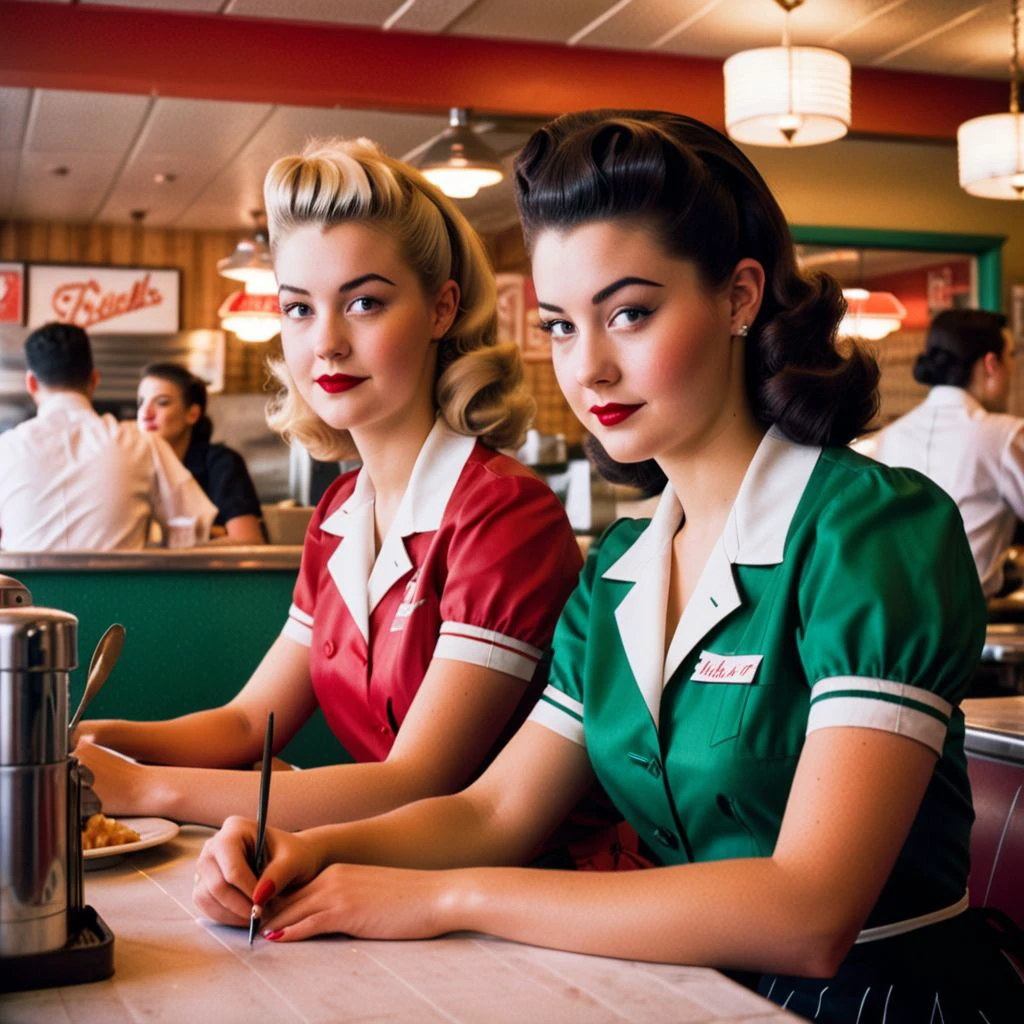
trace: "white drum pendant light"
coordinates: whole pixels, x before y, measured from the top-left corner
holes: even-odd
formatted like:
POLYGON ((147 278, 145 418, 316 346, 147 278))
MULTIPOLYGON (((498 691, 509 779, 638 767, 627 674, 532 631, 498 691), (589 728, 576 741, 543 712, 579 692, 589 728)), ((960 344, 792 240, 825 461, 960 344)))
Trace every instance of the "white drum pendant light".
POLYGON ((834 141, 846 135, 851 122, 851 68, 849 60, 838 52, 822 48, 790 46, 789 16, 804 0, 774 0, 785 12, 782 45, 743 51, 727 59, 724 65, 725 93, 725 121, 728 134, 734 141, 755 145, 782 147, 810 146, 834 141))
POLYGON ((957 132, 959 184, 969 194, 986 198, 1012 200, 1024 199, 1024 127, 1019 109, 1019 65, 1018 46, 1019 24, 1019 0, 1011 0, 1011 84, 1009 113, 987 115, 972 119, 960 125, 957 132))

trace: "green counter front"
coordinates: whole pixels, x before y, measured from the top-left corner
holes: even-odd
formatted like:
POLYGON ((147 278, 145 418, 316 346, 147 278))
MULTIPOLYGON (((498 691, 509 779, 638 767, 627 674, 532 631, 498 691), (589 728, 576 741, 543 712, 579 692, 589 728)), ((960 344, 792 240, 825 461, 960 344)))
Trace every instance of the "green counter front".
MULTIPOLYGON (((79 618, 79 667, 72 675, 72 709, 78 704, 91 651, 107 626, 118 621, 126 627, 126 643, 117 667, 89 709, 88 717, 116 717, 146 720, 162 719, 221 704, 237 694, 280 631, 288 612, 301 554, 301 547, 263 547, 173 551, 97 554, 38 554, 0 553, 0 573, 14 577, 31 589, 34 605, 58 608, 79 618)), ((351 760, 317 712, 280 755, 303 768, 351 760)))

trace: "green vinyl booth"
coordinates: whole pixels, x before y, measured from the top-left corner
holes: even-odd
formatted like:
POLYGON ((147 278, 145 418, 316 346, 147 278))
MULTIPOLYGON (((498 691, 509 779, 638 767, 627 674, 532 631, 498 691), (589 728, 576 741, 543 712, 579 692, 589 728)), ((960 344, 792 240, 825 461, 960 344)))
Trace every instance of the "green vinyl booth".
MULTIPOLYGON (((111 623, 120 622, 127 628, 124 650, 110 678, 89 709, 86 716, 157 720, 223 704, 240 690, 282 628, 290 604, 301 548, 224 549, 215 555, 187 552, 156 551, 133 554, 61 554, 33 555, 0 552, 0 573, 16 578, 31 590, 35 606, 58 608, 79 618, 78 669, 71 674, 71 709, 75 708, 82 692, 89 660, 98 638, 111 623)), ((279 755, 302 768, 351 761, 318 711, 279 755)))

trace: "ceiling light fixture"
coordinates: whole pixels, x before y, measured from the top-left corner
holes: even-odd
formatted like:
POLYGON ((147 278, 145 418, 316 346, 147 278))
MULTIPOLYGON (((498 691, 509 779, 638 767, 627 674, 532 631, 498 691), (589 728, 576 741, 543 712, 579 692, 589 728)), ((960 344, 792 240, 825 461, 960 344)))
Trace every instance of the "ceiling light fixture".
POLYGON ((505 177, 498 157, 469 125, 469 111, 464 108, 450 108, 449 126, 420 156, 418 166, 426 178, 436 185, 447 195, 454 198, 472 198, 480 189, 498 184, 505 177))
POLYGON ((244 289, 233 293, 225 299, 218 311, 222 329, 232 332, 242 341, 257 343, 268 341, 280 332, 281 312, 277 295, 251 294, 244 289))
POLYGON ((268 238, 263 221, 263 210, 251 210, 250 215, 254 218, 255 226, 253 236, 240 240, 231 256, 218 260, 217 271, 221 276, 243 283, 246 292, 251 295, 276 295, 277 285, 268 244, 268 238))
POLYGON ((892 292, 870 291, 864 288, 843 288, 843 295, 847 302, 848 309, 838 328, 838 334, 842 337, 857 338, 870 341, 877 341, 900 329, 907 314, 906 308, 892 292))
POLYGON ((740 143, 778 147, 810 146, 834 141, 847 134, 851 121, 851 67, 848 59, 836 51, 815 47, 791 46, 789 17, 805 0, 774 0, 785 14, 781 46, 752 49, 734 54, 724 63, 726 128, 730 137, 740 143))
POLYGON ((960 125, 957 133, 959 181, 961 187, 971 195, 986 198, 1010 200, 1024 200, 1024 128, 1019 107, 1019 85, 1020 73, 1018 49, 1019 25, 1019 0, 1010 0, 1011 15, 1010 112, 972 118, 960 125))

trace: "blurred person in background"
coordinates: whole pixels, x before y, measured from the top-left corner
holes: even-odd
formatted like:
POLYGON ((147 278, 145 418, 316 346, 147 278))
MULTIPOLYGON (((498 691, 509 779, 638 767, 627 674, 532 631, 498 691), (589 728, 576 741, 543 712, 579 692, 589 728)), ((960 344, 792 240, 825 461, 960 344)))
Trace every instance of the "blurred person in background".
POLYGON ((207 413, 207 389, 204 382, 185 368, 173 363, 153 363, 143 370, 138 390, 137 422, 140 430, 148 434, 156 434, 168 443, 218 509, 211 534, 226 543, 244 545, 265 544, 259 499, 242 455, 223 444, 211 442, 213 424, 207 413))
POLYGON ((932 387, 924 402, 874 435, 855 444, 856 450, 891 466, 916 469, 933 480, 957 501, 985 595, 991 598, 1003 585, 1003 565, 1019 519, 1024 518, 1024 419, 1007 414, 1015 363, 1014 345, 1003 314, 973 309, 947 310, 937 315, 929 328, 924 351, 918 356, 913 371, 916 381, 932 387))
POLYGON ((37 407, 37 416, 0 435, 0 546, 11 551, 100 551, 141 549, 145 545, 151 519, 157 519, 166 534, 169 520, 183 516, 195 521, 197 539, 204 540, 218 511, 166 442, 154 434, 141 435, 135 426, 95 412, 91 402, 99 381, 87 332, 71 324, 50 323, 34 331, 26 341, 26 388, 37 407))

